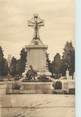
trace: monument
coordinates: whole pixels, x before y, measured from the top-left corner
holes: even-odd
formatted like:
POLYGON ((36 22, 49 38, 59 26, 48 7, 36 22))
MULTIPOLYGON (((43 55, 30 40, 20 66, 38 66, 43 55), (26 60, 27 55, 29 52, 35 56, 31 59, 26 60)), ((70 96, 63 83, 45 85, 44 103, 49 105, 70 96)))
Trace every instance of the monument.
POLYGON ((34 15, 32 19, 28 21, 28 26, 34 28, 34 35, 32 40, 30 44, 26 46, 27 52, 27 68, 30 66, 32 66, 34 70, 35 70, 40 73, 44 73, 47 72, 47 66, 46 55, 48 46, 46 45, 44 45, 44 44, 40 38, 39 34, 39 30, 43 25, 44 27, 44 21, 41 19, 40 18, 38 15, 34 15))
POLYGON ((72 76, 69 74, 69 70, 67 68, 66 73, 66 79, 68 80, 72 80, 72 76))

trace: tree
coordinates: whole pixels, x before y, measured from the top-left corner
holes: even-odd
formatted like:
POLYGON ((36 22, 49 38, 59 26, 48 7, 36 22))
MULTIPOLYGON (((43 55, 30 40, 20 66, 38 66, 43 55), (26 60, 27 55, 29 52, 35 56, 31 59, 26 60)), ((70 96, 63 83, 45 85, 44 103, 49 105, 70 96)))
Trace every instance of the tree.
POLYGON ((71 53, 71 59, 70 70, 69 68, 70 72, 70 73, 73 77, 75 70, 75 49, 73 49, 73 51, 71 53))
POLYGON ((62 58, 64 66, 66 66, 65 70, 66 69, 68 68, 69 70, 70 75, 72 75, 73 77, 75 70, 75 50, 72 44, 72 42, 67 42, 64 48, 63 57, 62 58))
POLYGON ((54 60, 52 61, 52 65, 54 70, 53 70, 56 76, 56 78, 59 78, 61 73, 61 57, 59 53, 58 53, 54 56, 54 60))
POLYGON ((6 59, 4 57, 3 62, 3 74, 4 76, 8 75, 8 63, 6 59))
POLYGON ((11 61, 10 68, 9 70, 11 75, 14 76, 17 74, 16 69, 16 65, 17 61, 15 57, 12 57, 11 61))
POLYGON ((53 73, 54 73, 52 64, 49 58, 49 56, 46 52, 46 59, 49 72, 51 72, 53 78, 53 73))
POLYGON ((61 57, 59 53, 57 53, 54 57, 53 61, 51 62, 49 59, 48 53, 46 56, 48 65, 48 69, 50 73, 51 71, 52 77, 56 76, 58 78, 60 76, 61 70, 61 57))
POLYGON ((2 47, 0 45, 0 61, 2 61, 4 56, 3 53, 2 47))
POLYGON ((20 55, 20 59, 18 61, 17 59, 16 69, 18 75, 19 73, 20 77, 25 70, 25 68, 27 60, 27 52, 26 48, 22 48, 20 55))
POLYGON ((0 48, 0 76, 3 76, 8 75, 8 63, 6 59, 4 57, 3 51, 1 45, 0 48))
POLYGON ((66 75, 67 65, 67 64, 63 58, 61 61, 61 72, 62 76, 65 76, 66 75))

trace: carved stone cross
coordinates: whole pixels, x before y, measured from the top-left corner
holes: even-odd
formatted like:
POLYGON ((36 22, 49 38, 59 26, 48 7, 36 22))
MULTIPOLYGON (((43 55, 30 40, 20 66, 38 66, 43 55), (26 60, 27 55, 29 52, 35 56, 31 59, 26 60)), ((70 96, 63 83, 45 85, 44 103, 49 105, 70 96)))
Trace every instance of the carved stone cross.
POLYGON ((44 26, 44 21, 41 19, 40 18, 36 13, 32 19, 28 21, 28 25, 29 27, 33 27, 34 29, 34 38, 32 39, 40 39, 39 34, 39 28, 43 26, 44 26))

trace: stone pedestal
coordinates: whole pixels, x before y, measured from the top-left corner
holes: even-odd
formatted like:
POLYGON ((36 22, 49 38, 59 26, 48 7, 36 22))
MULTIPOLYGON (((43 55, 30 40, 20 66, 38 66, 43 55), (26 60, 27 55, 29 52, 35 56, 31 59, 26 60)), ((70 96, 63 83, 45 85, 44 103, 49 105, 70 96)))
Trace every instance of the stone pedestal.
POLYGON ((43 44, 43 42, 39 39, 33 39, 29 45, 27 47, 26 45, 27 53, 27 67, 29 67, 31 65, 35 71, 36 70, 38 72, 43 73, 49 71, 47 70, 47 66, 46 55, 48 46, 43 44))
POLYGON ((69 70, 67 68, 66 73, 66 79, 68 80, 72 80, 72 77, 73 76, 69 75, 69 70))

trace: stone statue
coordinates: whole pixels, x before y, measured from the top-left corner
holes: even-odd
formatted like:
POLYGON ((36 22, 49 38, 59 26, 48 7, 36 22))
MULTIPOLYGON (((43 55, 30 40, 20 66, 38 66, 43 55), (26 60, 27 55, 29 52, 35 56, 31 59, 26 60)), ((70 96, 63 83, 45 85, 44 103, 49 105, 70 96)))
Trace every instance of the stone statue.
POLYGON ((29 27, 33 27, 34 29, 34 38, 32 39, 39 39, 39 28, 42 26, 44 26, 44 21, 41 19, 39 17, 36 13, 32 19, 28 21, 28 25, 29 27))

